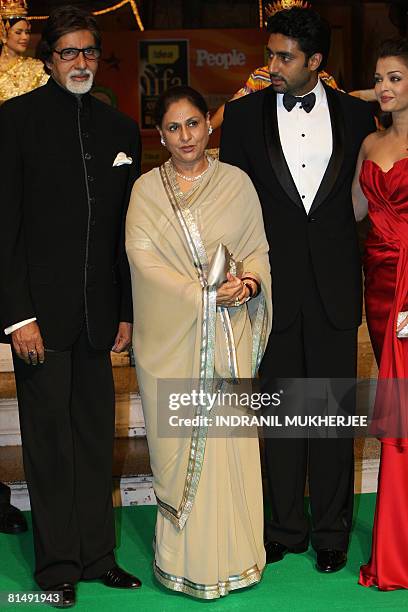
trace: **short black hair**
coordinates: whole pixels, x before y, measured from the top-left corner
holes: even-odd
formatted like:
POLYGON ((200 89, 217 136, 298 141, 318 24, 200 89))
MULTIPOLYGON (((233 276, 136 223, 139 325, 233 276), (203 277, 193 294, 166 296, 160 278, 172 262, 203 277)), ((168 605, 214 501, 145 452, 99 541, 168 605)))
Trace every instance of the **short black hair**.
POLYGON ((88 30, 93 34, 97 48, 101 46, 101 35, 96 20, 90 13, 72 5, 64 5, 52 11, 45 25, 37 51, 37 55, 44 63, 52 58, 52 53, 59 38, 71 32, 82 30, 88 30))
POLYGON ((279 11, 269 18, 267 22, 267 31, 271 34, 277 33, 296 40, 301 50, 306 56, 307 61, 314 53, 322 53, 321 69, 325 69, 327 62, 330 49, 331 37, 331 28, 327 21, 321 17, 318 13, 311 9, 306 9, 294 7, 292 8, 279 11))
POLYGON ((390 38, 383 41, 380 45, 378 51, 377 58, 394 57, 399 57, 408 65, 408 38, 397 37, 399 38, 390 38))
POLYGON ((187 99, 205 118, 208 112, 208 106, 203 96, 196 90, 189 86, 181 85, 183 86, 177 86, 170 88, 161 94, 156 104, 154 113, 155 123, 158 127, 161 127, 163 118, 171 104, 180 100, 187 99))

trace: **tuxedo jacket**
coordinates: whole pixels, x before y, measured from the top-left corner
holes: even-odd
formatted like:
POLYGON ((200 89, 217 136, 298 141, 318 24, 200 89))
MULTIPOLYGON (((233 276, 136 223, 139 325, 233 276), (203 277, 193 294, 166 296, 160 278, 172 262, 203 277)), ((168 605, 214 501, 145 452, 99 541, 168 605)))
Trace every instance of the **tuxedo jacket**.
POLYGON ((0 316, 1 330, 26 318, 37 317, 46 348, 62 350, 73 344, 85 322, 91 344, 98 349, 109 349, 113 343, 119 321, 132 321, 130 275, 124 247, 124 222, 132 185, 140 173, 140 139, 138 127, 134 121, 88 94, 79 97, 71 94, 50 79, 47 85, 4 103, 0 109, 0 215, 0 316), (133 162, 114 167, 114 160, 121 151, 133 162))
POLYGON ((273 331, 285 330, 294 320, 301 306, 308 266, 312 265, 320 295, 331 323, 338 329, 348 329, 358 326, 361 321, 361 270, 356 228, 351 197, 351 187, 360 146, 364 138, 376 128, 368 104, 341 92, 325 87, 330 115, 333 139, 333 151, 327 168, 310 210, 307 214, 286 162, 280 140, 277 118, 276 94, 271 86, 261 91, 241 98, 226 105, 220 145, 220 160, 238 166, 248 174, 253 182, 261 202, 266 233, 270 248, 274 313, 273 331))

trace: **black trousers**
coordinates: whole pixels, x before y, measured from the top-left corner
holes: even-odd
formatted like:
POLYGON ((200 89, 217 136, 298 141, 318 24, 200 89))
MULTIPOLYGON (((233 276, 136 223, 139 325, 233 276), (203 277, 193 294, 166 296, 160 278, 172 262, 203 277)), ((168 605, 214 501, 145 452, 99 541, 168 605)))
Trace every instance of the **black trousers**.
POLYGON ((7 505, 10 503, 10 499, 11 493, 10 488, 2 482, 0 480, 0 506, 3 505, 7 505))
MULTIPOLYGON (((284 438, 265 438, 265 457, 272 514, 271 522, 265 526, 266 538, 271 541, 277 541, 293 549, 303 549, 310 541, 316 550, 327 548, 347 551, 352 520, 354 483, 353 439, 310 438, 306 439, 284 438), (311 531, 304 509, 304 495, 307 472, 309 481, 311 520, 311 531)), ((276 378, 335 378, 352 379, 356 376, 357 354, 357 328, 339 330, 333 327, 328 319, 319 295, 311 266, 305 287, 302 307, 294 323, 283 332, 271 334, 260 372, 262 389, 272 393, 276 391, 276 378)))
POLYGON ((41 588, 48 588, 66 582, 98 578, 115 564, 114 554, 115 540, 112 494, 112 463, 114 432, 114 385, 109 352, 91 348, 85 328, 69 351, 47 351, 44 365, 29 366, 15 356, 14 363, 20 419, 24 465, 31 503, 36 564, 34 577, 41 588))

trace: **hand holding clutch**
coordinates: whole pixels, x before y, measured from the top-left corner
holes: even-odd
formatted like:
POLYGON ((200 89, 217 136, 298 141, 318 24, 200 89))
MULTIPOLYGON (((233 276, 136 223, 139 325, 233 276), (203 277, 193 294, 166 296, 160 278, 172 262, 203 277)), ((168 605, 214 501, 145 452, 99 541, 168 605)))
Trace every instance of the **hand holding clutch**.
POLYGON ((210 262, 207 282, 209 286, 213 286, 220 287, 223 283, 227 281, 227 273, 229 272, 235 276, 242 274, 242 262, 235 262, 232 255, 224 244, 220 243, 217 248, 210 262))
POLYGON ((408 337, 408 311, 403 311, 398 313, 397 322, 397 330, 396 334, 398 338, 404 338, 408 337), (402 323, 402 328, 401 326, 402 323))

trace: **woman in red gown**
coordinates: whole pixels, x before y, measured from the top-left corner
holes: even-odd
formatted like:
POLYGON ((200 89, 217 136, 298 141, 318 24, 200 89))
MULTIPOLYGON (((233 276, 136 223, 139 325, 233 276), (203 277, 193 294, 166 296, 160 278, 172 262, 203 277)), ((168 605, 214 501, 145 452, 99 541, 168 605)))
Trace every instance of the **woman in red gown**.
POLYGON ((378 387, 376 402, 377 417, 383 417, 384 435, 381 439, 381 458, 370 562, 361 567, 359 583, 364 586, 377 586, 381 591, 408 587, 408 432, 402 421, 408 417, 408 402, 404 393, 404 379, 408 379, 408 338, 398 338, 396 333, 408 325, 408 316, 398 324, 398 312, 408 311, 408 40, 401 39, 386 42, 381 46, 376 68, 375 83, 376 95, 383 111, 391 113, 393 123, 388 129, 369 135, 362 144, 353 189, 353 199, 357 221, 361 220, 368 212, 371 228, 366 244, 365 267, 365 295, 367 319, 370 335, 379 369, 379 383, 383 394, 380 398, 378 387), (392 390, 385 402, 387 382, 392 390), (396 422, 402 423, 397 432, 396 422), (383 415, 379 415, 378 410, 383 410, 383 415))

